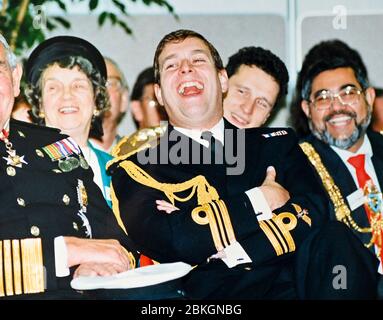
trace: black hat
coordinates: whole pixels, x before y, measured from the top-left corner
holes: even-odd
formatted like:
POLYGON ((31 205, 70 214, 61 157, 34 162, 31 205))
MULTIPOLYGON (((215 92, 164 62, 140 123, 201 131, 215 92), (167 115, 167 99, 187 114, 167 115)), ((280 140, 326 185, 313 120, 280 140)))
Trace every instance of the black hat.
POLYGON ((28 83, 36 84, 40 77, 41 73, 45 67, 47 65, 55 61, 58 61, 70 56, 79 56, 88 59, 93 67, 98 70, 103 78, 106 79, 107 73, 105 62, 103 57, 96 47, 86 40, 72 36, 58 36, 46 40, 39 44, 33 51, 29 57, 26 64, 26 78, 28 83))

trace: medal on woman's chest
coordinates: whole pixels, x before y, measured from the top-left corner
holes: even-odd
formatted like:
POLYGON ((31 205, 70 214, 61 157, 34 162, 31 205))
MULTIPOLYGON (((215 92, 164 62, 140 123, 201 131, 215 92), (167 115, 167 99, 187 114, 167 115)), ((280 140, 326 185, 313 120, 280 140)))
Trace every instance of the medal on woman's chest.
POLYGON ((61 171, 65 172, 69 172, 79 167, 81 161, 75 155, 81 156, 81 151, 79 147, 72 138, 69 137, 43 147, 43 151, 50 157, 52 161, 58 161, 58 166, 61 171))

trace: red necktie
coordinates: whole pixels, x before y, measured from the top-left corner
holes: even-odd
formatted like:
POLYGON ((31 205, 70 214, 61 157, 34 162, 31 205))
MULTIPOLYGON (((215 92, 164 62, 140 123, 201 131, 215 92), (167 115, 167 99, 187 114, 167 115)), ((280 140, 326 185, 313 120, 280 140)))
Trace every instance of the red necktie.
MULTIPOLYGON (((370 176, 368 174, 365 169, 365 155, 363 154, 358 154, 360 155, 353 156, 348 159, 348 162, 356 169, 356 173, 359 186, 363 191, 365 187, 367 183, 367 182, 371 180, 370 176)), ((366 211, 369 221, 370 219, 370 211, 366 205, 365 206, 366 211)))
POLYGON ((9 132, 7 130, 3 129, 2 128, 0 136, 0 140, 5 141, 7 138, 8 140, 9 132))
POLYGON ((357 178, 359 186, 363 189, 368 181, 372 179, 370 177, 367 173, 365 169, 365 156, 364 154, 360 154, 349 158, 348 161, 356 170, 357 178))
MULTIPOLYGON (((361 188, 364 190, 368 181, 372 181, 371 177, 368 174, 365 169, 365 154, 361 154, 349 158, 348 161, 356 170, 356 173, 359 186, 361 188)), ((373 229, 372 231, 373 242, 379 247, 381 261, 383 261, 383 250, 381 250, 382 244, 382 232, 379 230, 374 231, 373 229)), ((371 220, 375 214, 366 203, 364 206, 368 219, 371 225, 371 220)), ((378 221, 381 219, 380 213, 376 213, 380 216, 376 217, 378 221)))

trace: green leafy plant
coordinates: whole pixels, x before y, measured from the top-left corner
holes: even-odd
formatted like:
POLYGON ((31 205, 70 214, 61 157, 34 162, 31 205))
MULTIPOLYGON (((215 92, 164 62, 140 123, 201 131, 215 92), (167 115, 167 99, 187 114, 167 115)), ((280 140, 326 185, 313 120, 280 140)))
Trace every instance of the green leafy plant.
MULTIPOLYGON (((70 22, 62 16, 49 16, 41 11, 42 5, 50 3, 56 3, 63 12, 67 12, 67 6, 69 1, 57 0, 43 1, 45 0, 0 0, 0 32, 7 38, 16 54, 19 54, 45 39, 45 30, 53 30, 60 25, 67 29, 71 28, 70 22), (44 24, 44 28, 40 27, 44 24)), ((173 16, 177 18, 173 8, 166 0, 111 0, 112 6, 110 10, 99 13, 98 18, 98 25, 103 26, 108 20, 113 25, 120 27, 128 34, 132 34, 132 30, 123 18, 129 16, 127 9, 128 4, 134 2, 141 2, 147 6, 156 5, 166 8, 173 16)), ((102 1, 96 0, 69 0, 73 5, 86 2, 90 11, 96 10, 102 1)))

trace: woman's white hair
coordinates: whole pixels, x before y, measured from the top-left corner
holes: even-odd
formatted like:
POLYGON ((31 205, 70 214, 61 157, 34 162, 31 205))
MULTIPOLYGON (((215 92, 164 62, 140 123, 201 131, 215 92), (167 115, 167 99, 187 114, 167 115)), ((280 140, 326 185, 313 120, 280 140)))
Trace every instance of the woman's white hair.
POLYGON ((17 60, 15 55, 12 51, 9 45, 4 37, 0 33, 0 42, 3 46, 6 52, 8 62, 11 68, 13 69, 15 68, 17 64, 17 60))

